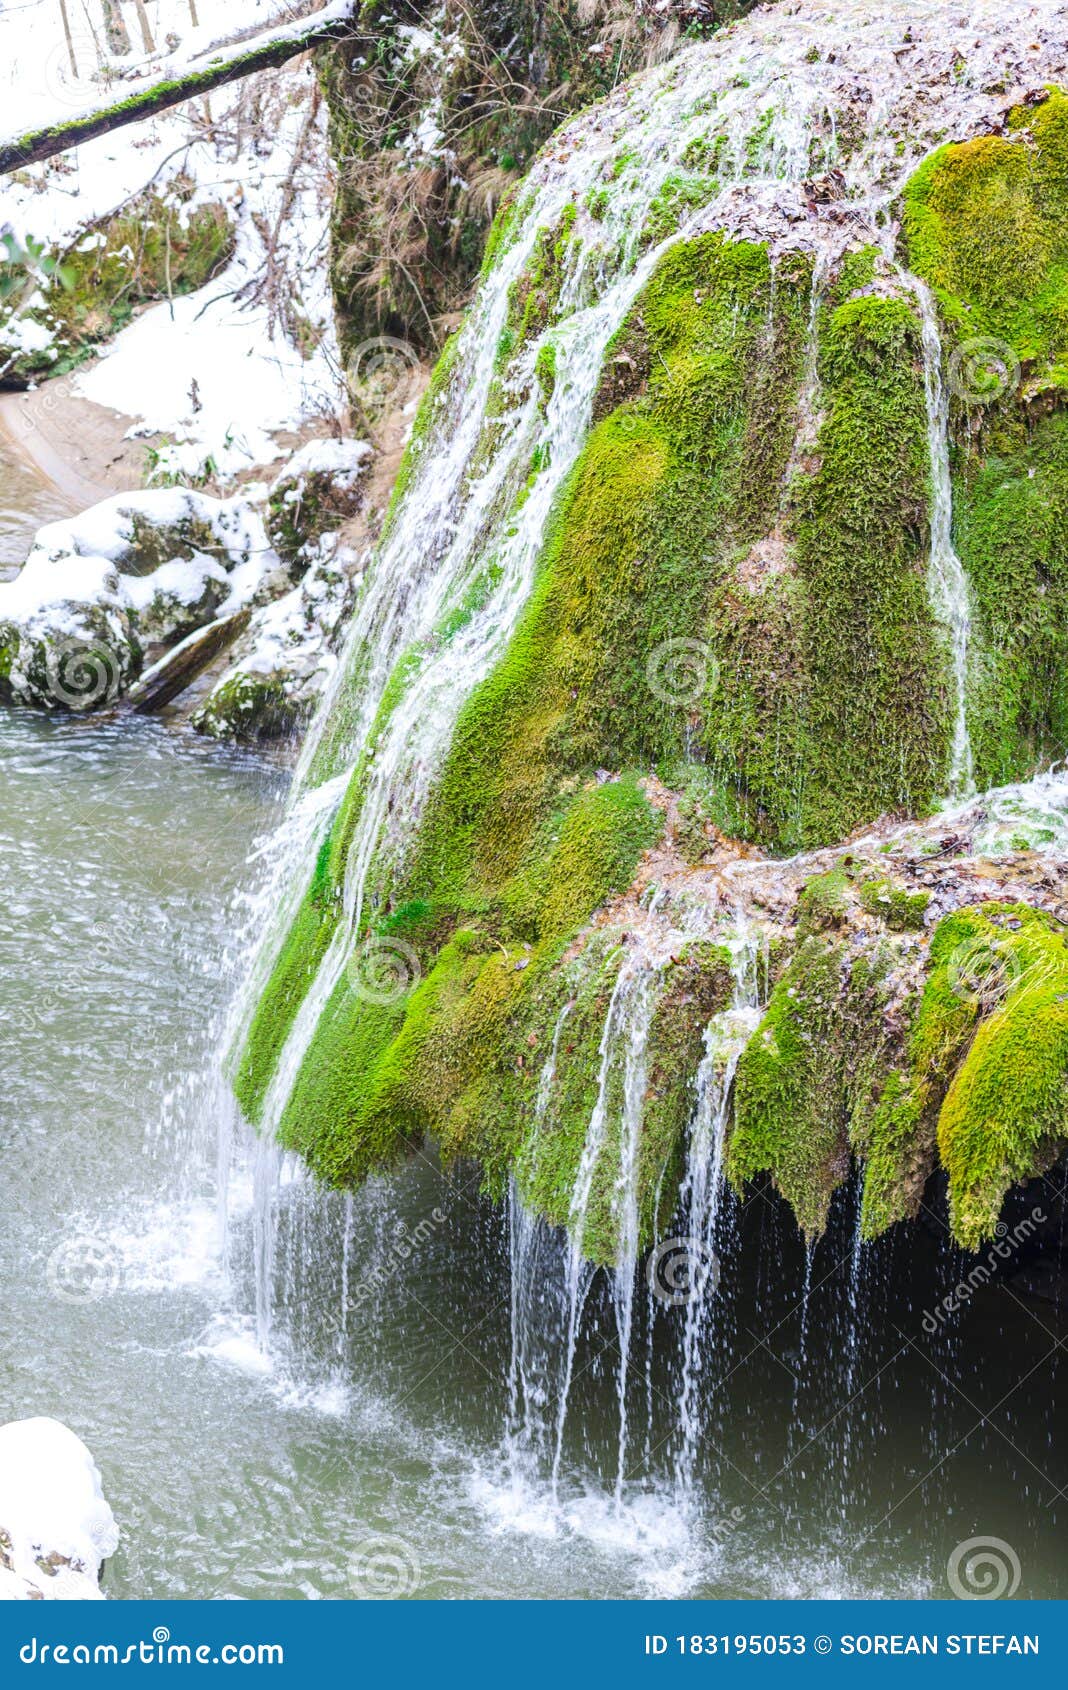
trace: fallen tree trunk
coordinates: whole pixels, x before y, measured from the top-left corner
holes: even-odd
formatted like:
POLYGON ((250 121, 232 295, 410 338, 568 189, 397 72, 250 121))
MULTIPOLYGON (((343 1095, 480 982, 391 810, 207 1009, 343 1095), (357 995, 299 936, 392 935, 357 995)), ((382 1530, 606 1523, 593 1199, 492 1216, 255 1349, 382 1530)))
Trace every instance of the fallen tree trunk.
POLYGON ((67 149, 153 115, 213 89, 264 69, 276 67, 314 46, 343 38, 352 31, 352 0, 335 0, 333 4, 295 24, 280 26, 233 47, 216 50, 200 62, 193 60, 169 68, 162 80, 150 83, 107 105, 0 142, 0 174, 47 159, 67 149))
POLYGON ((161 710, 187 689, 198 677, 247 627, 252 612, 247 607, 195 630, 167 652, 148 669, 128 692, 127 701, 137 713, 150 714, 161 710))

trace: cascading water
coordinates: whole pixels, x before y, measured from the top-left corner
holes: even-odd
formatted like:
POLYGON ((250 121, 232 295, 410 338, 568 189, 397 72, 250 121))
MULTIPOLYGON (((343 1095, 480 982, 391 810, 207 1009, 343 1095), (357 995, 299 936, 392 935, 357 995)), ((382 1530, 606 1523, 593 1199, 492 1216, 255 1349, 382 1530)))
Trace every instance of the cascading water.
MULTIPOLYGON (((1006 52, 1003 23, 989 7, 990 32, 970 48, 968 76, 926 108, 913 112, 916 69, 899 63, 896 25, 848 4, 832 16, 819 9, 740 35, 726 33, 639 82, 591 115, 583 146, 568 153, 553 147, 535 164, 513 228, 477 294, 411 466, 410 482, 372 566, 334 683, 304 752, 301 780, 360 771, 362 794, 345 879, 343 920, 291 1027, 262 1112, 263 1131, 275 1131, 322 1015, 368 920, 401 868, 461 708, 501 655, 529 595, 550 509, 583 443, 608 344, 664 250, 676 239, 707 229, 769 241, 774 254, 797 249, 813 255, 815 307, 821 276, 835 256, 866 238, 878 244, 897 187, 956 118, 976 128, 992 108, 988 87, 1006 52), (492 423, 485 420, 511 293, 538 241, 619 159, 594 240, 562 243, 561 321, 531 342, 499 391, 492 423), (653 206, 695 143, 716 141, 719 186, 669 238, 643 251, 640 240, 653 206), (838 168, 850 202, 850 216, 807 219, 795 209, 810 173, 838 168), (851 104, 858 73, 875 89, 864 136, 844 153, 835 114, 851 104), (532 373, 539 353, 551 339, 557 377, 542 416, 532 373), (472 596, 478 608, 448 620, 472 596), (900 144, 902 110, 911 118, 900 144), (854 44, 854 9, 863 26, 854 44)), ((937 324, 920 288, 929 387, 932 500, 931 597, 951 630, 956 707, 952 780, 955 789, 970 779, 964 699, 968 636, 967 587, 951 539, 951 511, 937 324)), ((917 8, 917 36, 925 14, 940 15, 934 4, 917 8)))
MULTIPOLYGON (((342 919, 289 1031, 262 1109, 261 1132, 273 1139, 326 1008, 364 933, 397 885, 464 703, 502 657, 531 593, 551 511, 585 441, 607 350, 664 251, 678 238, 712 229, 769 243, 774 261, 801 251, 813 265, 798 422, 787 482, 815 445, 820 397, 818 336, 829 284, 842 253, 867 243, 887 253, 891 204, 903 181, 946 132, 977 130, 996 109, 992 88, 1013 52, 1011 28, 985 0, 968 26, 968 71, 947 87, 940 67, 952 44, 928 39, 944 10, 925 0, 915 7, 916 55, 929 66, 930 98, 916 103, 917 61, 898 61, 900 25, 848 4, 778 15, 689 52, 589 115, 581 147, 551 146, 538 162, 458 340, 410 463, 410 479, 368 575, 341 666, 300 765, 302 790, 320 793, 319 839, 350 781, 361 785, 345 875, 342 919), (501 354, 513 291, 538 244, 603 176, 613 183, 590 239, 558 243, 561 318, 510 360, 501 354), (695 143, 716 142, 716 190, 660 244, 642 243, 652 209, 695 143), (811 175, 838 171, 846 205, 824 216, 805 201, 811 175), (539 402, 534 365, 550 343, 556 360, 552 394, 539 402), (862 132, 843 145, 839 117, 846 107, 862 132), (858 120, 857 84, 871 92, 858 120)), ((603 1294, 615 1327, 615 1508, 623 1506, 633 1443, 634 1351, 647 1341, 646 1402, 655 1398, 651 1335, 663 1311, 641 1304, 636 1182, 649 1030, 658 1000, 660 967, 677 935, 663 949, 637 947, 623 958, 603 1024, 596 1092, 571 1196, 567 1242, 526 1211, 515 1179, 509 1193, 511 1363, 507 1374, 507 1464, 516 1483, 546 1468, 557 1505, 566 1494, 579 1355, 588 1309, 603 1294), (598 1171, 612 1161, 610 1226, 616 1245, 615 1267, 596 1274, 585 1249, 598 1171)), ((947 401, 937 315, 928 290, 894 263, 901 284, 913 294, 922 330, 931 486, 928 595, 949 636, 954 705, 949 786, 959 804, 973 791, 966 707, 970 622, 968 582, 953 544, 947 401)), ((724 1230, 723 1164, 736 1062, 760 1015, 753 941, 736 938, 734 1002, 708 1028, 680 1202, 691 1239, 713 1257, 724 1230)), ((676 1322, 679 1358, 671 1480, 677 1500, 691 1496, 704 1424, 705 1353, 715 1327, 715 1299, 705 1295, 676 1322)), ((265 1149, 256 1188, 257 1332, 269 1344, 281 1244, 276 1231, 281 1157, 265 1149)), ((816 871, 812 857, 777 864, 745 860, 733 888, 816 871)), ((695 933, 724 935, 736 930, 737 909, 719 909, 712 875, 695 933)), ((568 1008, 558 1018, 534 1105, 538 1124, 547 1115, 568 1008)), ((341 1332, 349 1333, 353 1226, 350 1200, 342 1238, 341 1332)), ((1068 811, 1068 783, 1039 776, 1046 810, 1068 811)), ((813 1321, 807 1276, 801 1311, 803 1347, 813 1321)), ((308 877, 305 872, 290 891, 289 912, 308 877)), ((287 1228, 285 1249, 301 1247, 287 1228)))
POLYGON ((967 797, 974 793, 973 758, 967 715, 968 664, 972 622, 968 579, 953 542, 953 508, 949 453, 949 397, 944 378, 941 334, 935 304, 929 289, 917 277, 909 276, 906 281, 916 297, 921 317, 931 485, 929 589, 933 605, 949 636, 953 693, 953 721, 948 789, 952 797, 967 797))
POLYGON ((734 1076, 740 1055, 760 1019, 761 1009, 758 975, 759 936, 744 925, 731 947, 734 981, 733 1002, 708 1025, 705 1042, 705 1055, 697 1074, 697 1102, 691 1131, 681 1205, 688 1232, 687 1247, 693 1259, 689 1274, 681 1348, 681 1375, 678 1404, 681 1443, 675 1466, 675 1484, 680 1501, 687 1504, 692 1496, 694 1474, 703 1424, 701 1393, 703 1353, 720 1271, 717 1253, 724 1192, 723 1162, 734 1076))

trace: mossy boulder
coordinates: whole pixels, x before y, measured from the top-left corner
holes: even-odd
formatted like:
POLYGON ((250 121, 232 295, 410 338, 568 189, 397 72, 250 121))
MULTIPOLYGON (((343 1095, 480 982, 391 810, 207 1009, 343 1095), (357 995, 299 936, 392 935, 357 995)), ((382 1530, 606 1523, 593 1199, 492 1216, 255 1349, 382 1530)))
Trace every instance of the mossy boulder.
POLYGON ((294 455, 276 477, 269 490, 266 515, 267 530, 274 548, 296 574, 307 567, 324 535, 336 533, 344 523, 357 514, 363 502, 363 483, 374 450, 364 441, 326 439, 309 442, 294 455))

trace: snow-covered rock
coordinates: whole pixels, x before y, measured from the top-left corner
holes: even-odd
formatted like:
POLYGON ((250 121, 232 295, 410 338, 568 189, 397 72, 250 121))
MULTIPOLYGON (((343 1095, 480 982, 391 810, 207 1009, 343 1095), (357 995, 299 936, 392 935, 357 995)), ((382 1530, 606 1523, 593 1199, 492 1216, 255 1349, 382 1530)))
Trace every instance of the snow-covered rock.
POLYGON ((362 579, 354 569, 355 557, 330 534, 321 537, 313 560, 301 583, 277 601, 257 609, 235 650, 235 661, 191 718, 195 729, 212 737, 251 740, 278 737, 307 720, 336 666, 338 649, 362 579))
POLYGON ((118 1547, 119 1531, 103 1493, 100 1474, 88 1449, 72 1430, 52 1418, 37 1417, 0 1425, 0 1599, 103 1599, 98 1580, 102 1563, 118 1547))
POLYGON ((113 496, 75 517, 43 527, 18 578, 0 587, 0 699, 52 709, 86 710, 110 703, 125 693, 141 672, 147 647, 169 644, 206 623, 272 597, 289 584, 282 563, 271 546, 260 514, 241 498, 217 500, 195 490, 165 489, 113 496))
POLYGON ((309 561, 323 533, 337 529, 340 523, 356 514, 362 502, 362 481, 374 453, 371 444, 358 440, 316 439, 297 451, 272 483, 268 497, 267 528, 273 544, 283 557, 296 564, 309 561))

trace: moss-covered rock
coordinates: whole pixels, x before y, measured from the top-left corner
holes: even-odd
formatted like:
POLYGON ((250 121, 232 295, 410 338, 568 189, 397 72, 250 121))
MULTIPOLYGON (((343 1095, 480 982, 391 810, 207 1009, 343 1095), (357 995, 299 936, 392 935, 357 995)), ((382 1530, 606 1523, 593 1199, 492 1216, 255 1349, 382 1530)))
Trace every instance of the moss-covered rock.
MULTIPOLYGON (((355 1183, 432 1135, 447 1158, 475 1158, 494 1193, 514 1174, 523 1197, 599 1262, 617 1261, 673 1202, 710 1020, 726 1012, 738 1061, 725 1164, 736 1187, 770 1176, 811 1238, 824 1227, 833 1192, 861 1162, 866 1236, 914 1214, 931 1170, 946 1168, 956 1236, 971 1245, 989 1231, 1007 1185, 1044 1166, 1062 1143, 1059 974, 1012 985, 995 1005, 960 990, 958 950, 1008 923, 1013 961, 1058 953, 1058 868, 1025 905, 1010 871, 979 859, 983 815, 930 825, 914 848, 893 824, 932 815, 949 785, 959 692, 939 571, 946 558, 943 434, 936 333, 924 277, 945 319, 957 547, 973 578, 966 704, 981 779, 1029 775, 1061 747, 1060 484, 1058 197, 1059 95, 1014 118, 1004 133, 935 152, 906 189, 906 251, 892 252, 887 149, 865 132, 847 47, 824 65, 803 179, 783 114, 741 32, 734 77, 704 53, 620 94, 545 152, 531 186, 498 214, 471 323, 450 344, 418 416, 385 530, 382 650, 352 644, 310 778, 340 778, 313 875, 277 956, 234 1070, 241 1105, 332 1183, 355 1183), (1006 339, 1028 385, 988 403, 957 391, 965 324, 1006 339), (1027 259, 1012 273, 1004 248, 984 274, 971 213, 1002 202, 1027 259), (755 926, 765 929, 771 989, 752 1037, 755 993, 739 962, 755 926), (850 151, 888 201, 880 246, 841 162, 850 151), (271 1090, 283 1049, 300 1026, 296 1082, 271 1090), (1030 1114, 1001 1101, 997 1075, 1012 1075, 1030 1114), (441 702, 443 730, 421 736, 416 716, 441 702), (844 104, 824 122, 832 85, 844 104), (581 182, 573 160, 597 156, 581 182)), ((919 92, 899 67, 899 157, 945 133, 944 43, 919 22, 929 80, 919 92)), ((822 15, 760 15, 776 51, 822 15)), ((989 124, 988 93, 968 83, 958 103, 989 124)))
MULTIPOLYGON (((21 300, 20 320, 6 336, 0 316, 0 349, 7 338, 15 349, 12 359, 0 358, 4 366, 0 385, 19 386, 43 377, 63 374, 82 363, 95 347, 118 332, 141 304, 194 291, 216 275, 233 253, 234 229, 228 210, 219 203, 193 204, 194 182, 180 176, 165 195, 152 190, 110 218, 88 228, 69 248, 50 256, 32 300, 24 300, 25 279, 16 296, 21 300)), ((0 265, 0 285, 9 266, 0 265)))
POLYGON ((1013 112, 1007 131, 942 147, 921 167, 905 192, 905 234, 910 264, 934 289, 948 336, 946 350, 955 439, 954 482, 958 547, 970 581, 974 612, 968 710, 977 779, 982 787, 1018 779, 1068 751, 1068 643, 1068 511, 1064 495, 1068 450, 1068 422, 1063 409, 1068 388, 1068 97, 1056 89, 1013 112))

